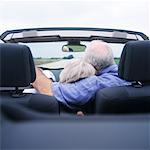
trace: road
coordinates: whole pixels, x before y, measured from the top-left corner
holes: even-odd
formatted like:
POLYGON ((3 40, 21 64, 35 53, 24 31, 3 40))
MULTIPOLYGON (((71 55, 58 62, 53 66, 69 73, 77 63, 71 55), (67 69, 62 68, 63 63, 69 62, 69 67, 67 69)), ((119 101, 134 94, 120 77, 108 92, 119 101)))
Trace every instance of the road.
POLYGON ((60 68, 64 68, 66 65, 68 63, 74 59, 68 59, 70 60, 66 59, 64 60, 60 60, 56 62, 49 63, 40 65, 37 66, 39 67, 43 67, 51 69, 53 68, 57 69, 60 68))

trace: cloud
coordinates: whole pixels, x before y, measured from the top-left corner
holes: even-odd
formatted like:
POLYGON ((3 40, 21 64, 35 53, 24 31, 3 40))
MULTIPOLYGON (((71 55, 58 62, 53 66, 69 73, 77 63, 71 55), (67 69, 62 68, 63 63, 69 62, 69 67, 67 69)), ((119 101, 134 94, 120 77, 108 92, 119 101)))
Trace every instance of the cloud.
POLYGON ((124 29, 140 31, 150 35, 149 23, 150 21, 150 4, 148 0, 128 1, 130 0, 113 0, 89 1, 85 0, 69 1, 33 1, 35 0, 29 1, 6 1, 8 0, 0 2, 0 34, 5 30, 16 29, 21 28, 44 27, 58 27, 62 26, 69 27, 90 27, 111 28, 124 29))

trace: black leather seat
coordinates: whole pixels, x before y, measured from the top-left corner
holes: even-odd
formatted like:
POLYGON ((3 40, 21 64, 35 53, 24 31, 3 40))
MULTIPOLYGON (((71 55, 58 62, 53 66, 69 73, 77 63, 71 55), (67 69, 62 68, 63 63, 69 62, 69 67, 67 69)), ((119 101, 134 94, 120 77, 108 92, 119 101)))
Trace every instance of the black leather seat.
POLYGON ((96 95, 96 113, 146 113, 150 113, 150 41, 134 41, 132 42, 128 42, 124 47, 121 57, 119 67, 119 77, 132 83, 131 84, 131 85, 119 87, 107 88, 98 91, 96 95))
POLYGON ((19 119, 36 118, 38 117, 39 113, 59 114, 59 108, 58 103, 54 97, 52 97, 40 94, 24 93, 23 92, 24 88, 28 87, 35 79, 36 75, 35 73, 35 69, 33 60, 32 55, 29 48, 28 47, 24 45, 14 44, 0 44, 0 71, 1 75, 0 82, 0 99, 1 103, 2 113, 9 116, 13 116, 13 118, 18 117, 19 115, 19 119), (32 113, 33 115, 30 114, 32 113))

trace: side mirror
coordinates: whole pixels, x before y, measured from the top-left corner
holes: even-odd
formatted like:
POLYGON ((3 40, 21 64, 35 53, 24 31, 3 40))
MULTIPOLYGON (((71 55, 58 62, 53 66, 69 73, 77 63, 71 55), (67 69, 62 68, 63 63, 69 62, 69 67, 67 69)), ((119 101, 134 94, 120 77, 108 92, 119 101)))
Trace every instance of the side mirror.
POLYGON ((85 45, 71 45, 67 44, 69 45, 65 45, 62 47, 62 51, 65 52, 84 52, 86 47, 85 45))

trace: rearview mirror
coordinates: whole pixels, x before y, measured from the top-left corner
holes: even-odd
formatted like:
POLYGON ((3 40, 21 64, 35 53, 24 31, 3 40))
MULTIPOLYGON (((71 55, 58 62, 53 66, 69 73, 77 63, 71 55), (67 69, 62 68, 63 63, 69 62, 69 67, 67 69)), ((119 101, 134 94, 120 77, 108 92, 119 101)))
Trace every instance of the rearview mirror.
POLYGON ((67 44, 69 45, 65 45, 62 47, 62 51, 65 52, 84 52, 86 47, 85 45, 71 45, 67 44))

